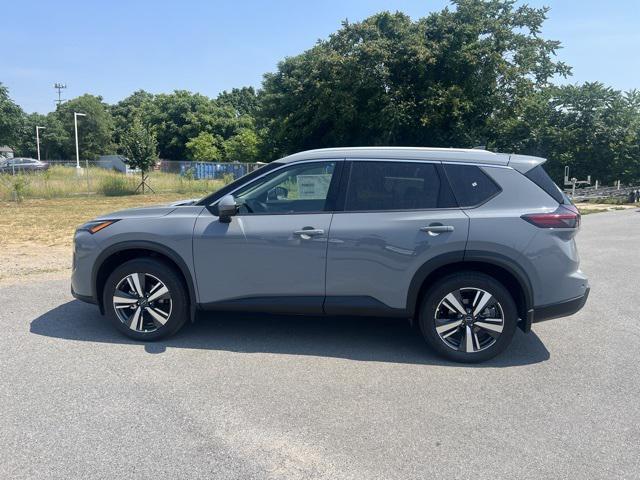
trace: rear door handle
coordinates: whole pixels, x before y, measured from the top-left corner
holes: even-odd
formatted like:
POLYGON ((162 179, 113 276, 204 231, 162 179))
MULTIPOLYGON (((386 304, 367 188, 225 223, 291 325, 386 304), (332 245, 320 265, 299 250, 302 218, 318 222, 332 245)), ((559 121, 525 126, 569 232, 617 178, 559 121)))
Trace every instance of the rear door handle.
POLYGON ((294 235, 299 236, 302 238, 308 238, 316 236, 319 236, 324 234, 324 229, 304 228, 303 229, 294 231, 294 235))
POLYGON ((430 225, 425 227, 421 227, 420 230, 431 234, 438 234, 448 232, 453 232, 454 230, 454 226, 437 224, 438 225, 430 225))

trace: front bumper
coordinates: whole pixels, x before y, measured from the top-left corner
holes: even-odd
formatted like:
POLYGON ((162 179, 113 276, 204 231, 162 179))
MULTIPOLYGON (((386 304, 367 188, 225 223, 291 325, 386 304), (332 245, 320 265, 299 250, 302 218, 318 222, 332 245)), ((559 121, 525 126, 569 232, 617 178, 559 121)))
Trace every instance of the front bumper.
POLYGON ((561 302, 534 308, 532 314, 532 322, 537 323, 543 321, 572 315, 582 309, 586 302, 590 292, 590 288, 588 286, 583 295, 566 301, 561 302))
POLYGON ((81 295, 75 292, 73 288, 73 286, 70 287, 72 296, 78 300, 82 301, 86 303, 95 304, 97 304, 97 301, 91 296, 81 295))

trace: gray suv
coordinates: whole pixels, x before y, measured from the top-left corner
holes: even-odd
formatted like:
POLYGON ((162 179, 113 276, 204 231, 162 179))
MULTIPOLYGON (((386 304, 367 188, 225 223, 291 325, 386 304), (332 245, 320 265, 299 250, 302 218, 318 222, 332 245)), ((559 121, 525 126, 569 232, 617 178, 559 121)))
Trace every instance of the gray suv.
POLYGON ((585 304, 589 291, 588 281, 581 271, 574 238, 581 222, 578 211, 544 171, 542 158, 474 150, 422 148, 335 148, 298 153, 262 167, 200 200, 112 213, 85 224, 75 234, 71 293, 78 299, 96 304, 122 333, 138 340, 153 340, 173 334, 199 310, 254 311, 287 314, 384 316, 411 320, 436 352, 454 361, 477 362, 496 356, 510 343, 517 327, 528 333, 533 322, 574 314, 585 304))

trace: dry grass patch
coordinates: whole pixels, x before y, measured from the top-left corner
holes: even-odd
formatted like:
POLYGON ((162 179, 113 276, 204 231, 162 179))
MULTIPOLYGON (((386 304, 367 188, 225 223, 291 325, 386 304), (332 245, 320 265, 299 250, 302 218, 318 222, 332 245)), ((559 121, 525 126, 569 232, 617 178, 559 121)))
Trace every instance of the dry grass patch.
POLYGON ((599 213, 608 211, 630 209, 634 208, 638 208, 638 204, 616 204, 600 203, 580 202, 575 204, 579 211, 581 215, 586 215, 595 213, 599 213))
POLYGON ((3 246, 18 246, 28 243, 34 243, 45 247, 58 246, 70 246, 75 228, 85 222, 97 216, 114 211, 141 206, 172 202, 189 197, 176 193, 112 197, 96 196, 80 196, 73 198, 41 199, 26 199, 22 203, 8 202, 1 202, 0 229, 0 238, 3 246))
POLYGON ((22 203, 8 202, 0 202, 0 285, 17 283, 35 278, 58 278, 68 276, 71 263, 73 233, 78 226, 96 216, 123 209, 170 202, 190 197, 176 193, 113 197, 93 196, 82 196, 74 198, 42 199, 26 199, 22 203))

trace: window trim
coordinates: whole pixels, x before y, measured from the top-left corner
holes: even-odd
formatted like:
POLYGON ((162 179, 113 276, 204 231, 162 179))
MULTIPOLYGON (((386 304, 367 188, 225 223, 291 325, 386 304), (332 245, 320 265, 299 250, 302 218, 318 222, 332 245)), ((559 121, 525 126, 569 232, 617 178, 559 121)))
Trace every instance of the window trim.
POLYGON ((441 160, 415 160, 417 159, 406 160, 397 158, 389 159, 382 158, 370 159, 362 157, 360 158, 347 158, 345 162, 345 170, 343 174, 343 180, 337 206, 341 208, 333 213, 374 213, 397 212, 418 212, 460 210, 459 204, 444 170, 441 160), (359 210, 347 210, 346 205, 353 167, 353 162, 373 162, 396 163, 410 163, 431 164, 435 166, 436 174, 438 175, 441 185, 445 185, 449 190, 456 205, 449 207, 442 207, 399 209, 381 209, 359 210))
MULTIPOLYGON (((493 168, 493 166, 459 162, 442 162, 442 169, 445 176, 456 201, 460 209, 467 210, 479 208, 496 197, 503 192, 502 188, 488 173, 483 170, 486 168, 493 168), (451 180, 446 170, 445 165, 460 165, 478 167, 497 188, 496 192, 479 203, 469 206, 460 206, 460 202, 456 196, 451 180)), ((513 168, 502 166, 497 166, 497 168, 504 168, 511 169, 513 168)))

